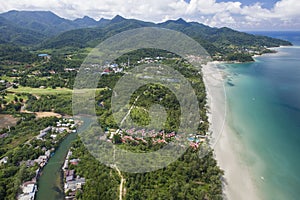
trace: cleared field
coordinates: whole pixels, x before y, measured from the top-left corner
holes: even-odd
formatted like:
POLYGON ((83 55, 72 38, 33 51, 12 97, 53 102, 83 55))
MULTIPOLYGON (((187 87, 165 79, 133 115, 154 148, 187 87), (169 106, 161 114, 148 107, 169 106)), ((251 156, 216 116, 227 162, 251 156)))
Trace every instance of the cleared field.
MULTIPOLYGON (((66 88, 58 88, 54 89, 50 88, 38 88, 24 87, 20 86, 17 88, 11 88, 7 90, 8 92, 15 93, 27 93, 35 95, 52 94, 52 95, 59 94, 72 94, 73 90, 66 88)), ((83 91, 82 92, 94 91, 94 89, 83 89, 79 91, 83 91)), ((105 88, 96 88, 96 92, 98 92, 102 90, 105 90, 105 88)))
POLYGON ((11 127, 16 125, 17 119, 12 116, 13 115, 0 114, 0 126, 1 130, 3 128, 7 128, 9 126, 11 127))
POLYGON ((54 117, 52 116, 59 118, 63 117, 62 116, 62 115, 57 113, 51 112, 34 112, 34 114, 38 117, 36 118, 50 117, 54 117))
POLYGON ((20 86, 17 88, 11 88, 7 90, 7 91, 15 93, 27 93, 36 95, 51 94, 55 95, 56 94, 71 94, 72 92, 72 90, 67 88, 58 88, 54 89, 50 88, 38 88, 24 87, 20 86))

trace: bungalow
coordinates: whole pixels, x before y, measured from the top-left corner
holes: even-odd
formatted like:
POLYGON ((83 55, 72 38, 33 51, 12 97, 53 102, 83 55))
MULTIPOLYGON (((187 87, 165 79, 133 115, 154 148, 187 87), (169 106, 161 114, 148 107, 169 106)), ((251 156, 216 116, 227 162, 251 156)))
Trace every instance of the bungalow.
POLYGON ((68 130, 68 128, 63 127, 61 128, 53 128, 53 132, 59 133, 63 133, 63 132, 68 130))
POLYGON ((21 185, 22 192, 26 194, 34 192, 36 189, 36 187, 35 182, 29 181, 24 183, 23 183, 22 187, 21 185))
POLYGON ((50 59, 52 57, 48 54, 42 53, 37 55, 39 56, 37 57, 40 57, 46 59, 50 59))
POLYGON ((51 154, 51 151, 49 150, 48 149, 45 153, 45 157, 46 156, 49 158, 51 154))
POLYGON ((56 134, 52 134, 49 136, 53 139, 56 139, 57 135, 56 134))
POLYGON ((66 200, 71 199, 73 199, 71 200, 75 199, 76 193, 76 191, 72 191, 68 193, 68 196, 65 196, 65 198, 66 200))
POLYGON ((85 184, 85 178, 76 178, 75 180, 67 182, 64 187, 65 191, 65 192, 70 191, 68 190, 74 191, 78 189, 80 189, 83 187, 81 186, 85 184))
POLYGON ((43 156, 39 156, 39 158, 34 160, 34 162, 38 163, 40 166, 40 167, 44 167, 46 164, 48 160, 48 157, 45 155, 41 155, 43 156))
POLYGON ((50 55, 47 54, 38 54, 39 57, 46 57, 50 55))
POLYGON ((78 165, 79 161, 79 159, 73 159, 69 161, 70 163, 70 164, 74 165, 78 165))
POLYGON ((36 163, 32 160, 27 160, 26 162, 25 160, 25 165, 28 167, 34 166, 35 164, 36 163))
POLYGON ((70 156, 72 156, 72 151, 70 149, 67 154, 66 159, 69 159, 70 156))
POLYGON ((64 170, 68 169, 68 160, 66 159, 62 168, 64 170))
POLYGON ((157 143, 168 143, 163 139, 159 139, 158 138, 157 143))
POLYGON ((66 177, 70 176, 74 177, 75 172, 74 174, 74 172, 76 171, 72 170, 67 170, 66 169, 65 174, 66 177))
POLYGON ((8 136, 8 134, 6 133, 4 133, 0 135, 0 138, 4 138, 8 136))
POLYGON ((8 157, 5 157, 0 160, 0 166, 2 164, 6 164, 8 161, 8 157))
POLYGON ((18 196, 17 200, 34 200, 34 197, 37 190, 37 186, 36 186, 35 182, 29 181, 30 182, 26 182, 21 186, 22 192, 22 194, 18 196))
POLYGON ((106 70, 105 68, 103 72, 108 73, 110 73, 111 72, 109 68, 106 68, 106 70))
POLYGON ((199 143, 191 142, 190 144, 190 148, 191 147, 194 149, 198 149, 199 147, 199 143))
POLYGON ((168 134, 165 136, 168 138, 175 137, 175 132, 172 132, 168 134))
POLYGON ((42 139, 48 132, 52 130, 52 127, 50 126, 40 131, 40 133, 37 137, 37 139, 42 139))
POLYGON ((72 181, 74 178, 73 176, 67 176, 66 178, 66 182, 72 181))

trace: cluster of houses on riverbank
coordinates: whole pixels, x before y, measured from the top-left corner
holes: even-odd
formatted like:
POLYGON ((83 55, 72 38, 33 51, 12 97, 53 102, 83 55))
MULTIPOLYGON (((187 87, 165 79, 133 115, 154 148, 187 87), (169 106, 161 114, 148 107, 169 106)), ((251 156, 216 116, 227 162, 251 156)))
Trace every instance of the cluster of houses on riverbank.
MULTIPOLYGON (((47 163, 49 159, 54 153, 55 149, 54 148, 48 149, 44 147, 41 150, 45 153, 37 158, 38 159, 23 161, 19 164, 25 164, 27 168, 28 167, 32 167, 38 164, 38 169, 36 170, 35 177, 30 181, 24 182, 20 187, 20 188, 22 192, 21 193, 17 198, 19 200, 33 200, 35 199, 35 195, 37 191, 37 181, 40 174, 43 168, 47 163)), ((61 118, 56 124, 56 126, 50 126, 40 131, 40 134, 34 139, 41 140, 45 140, 46 135, 52 134, 50 135, 50 139, 55 143, 58 142, 55 140, 57 135, 63 133, 63 132, 68 133, 76 132, 76 124, 73 119, 65 119, 61 118)))
POLYGON ((62 168, 64 172, 64 183, 65 199, 71 200, 74 199, 78 190, 82 190, 82 188, 85 183, 85 178, 79 177, 81 176, 76 176, 75 170, 71 169, 69 169, 69 165, 79 165, 77 164, 81 161, 78 158, 72 159, 69 158, 72 156, 72 152, 73 151, 69 150, 65 160, 64 164, 62 168))
POLYGON ((35 165, 36 162, 39 166, 35 173, 35 177, 30 181, 24 182, 20 187, 22 192, 18 197, 17 199, 20 200, 33 200, 35 199, 35 195, 37 191, 37 181, 39 176, 42 169, 47 163, 51 155, 51 151, 54 151, 54 149, 49 150, 45 151, 45 154, 38 157, 37 159, 33 160, 28 160, 23 162, 23 165, 25 162, 26 167, 31 167, 35 165))
POLYGON ((49 136, 54 139, 57 137, 57 134, 60 134, 64 132, 65 131, 69 133, 74 132, 75 134, 76 130, 76 125, 73 119, 68 119, 64 118, 62 119, 61 119, 57 122, 55 127, 50 126, 40 131, 40 133, 37 137, 37 139, 43 139, 49 132, 53 133, 49 136))
POLYGON ((37 189, 36 180, 32 180, 34 181, 29 181, 22 184, 21 189, 22 190, 22 194, 18 196, 18 200, 34 200, 35 198, 35 194, 37 191, 37 189))

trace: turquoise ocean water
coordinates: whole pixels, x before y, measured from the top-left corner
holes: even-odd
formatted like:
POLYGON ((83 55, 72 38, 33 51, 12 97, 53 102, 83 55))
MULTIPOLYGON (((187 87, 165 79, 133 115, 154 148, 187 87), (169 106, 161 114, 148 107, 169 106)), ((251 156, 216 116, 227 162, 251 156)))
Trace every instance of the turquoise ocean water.
POLYGON ((255 34, 267 35, 288 40, 294 43, 294 47, 279 48, 277 54, 267 55, 256 58, 256 62, 243 64, 229 64, 223 65, 223 69, 228 75, 226 82, 226 89, 228 101, 229 114, 228 121, 229 125, 245 145, 244 157, 254 178, 255 183, 263 194, 263 199, 272 200, 293 200, 300 199, 300 32, 256 32, 255 34))

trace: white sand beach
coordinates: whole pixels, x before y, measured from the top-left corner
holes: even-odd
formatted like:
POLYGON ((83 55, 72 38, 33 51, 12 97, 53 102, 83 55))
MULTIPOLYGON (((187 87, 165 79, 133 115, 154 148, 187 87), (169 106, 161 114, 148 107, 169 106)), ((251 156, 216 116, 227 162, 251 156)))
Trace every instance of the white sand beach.
POLYGON ((212 132, 211 139, 211 144, 214 149, 216 158, 220 167, 224 170, 224 191, 225 199, 232 200, 253 200, 260 199, 257 190, 250 173, 240 153, 243 151, 243 145, 230 129, 226 120, 227 113, 226 96, 223 78, 226 75, 219 71, 217 67, 218 62, 211 62, 202 67, 203 76, 207 91, 209 111, 210 131, 212 132))

